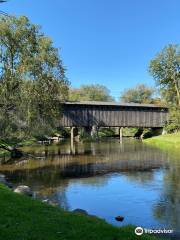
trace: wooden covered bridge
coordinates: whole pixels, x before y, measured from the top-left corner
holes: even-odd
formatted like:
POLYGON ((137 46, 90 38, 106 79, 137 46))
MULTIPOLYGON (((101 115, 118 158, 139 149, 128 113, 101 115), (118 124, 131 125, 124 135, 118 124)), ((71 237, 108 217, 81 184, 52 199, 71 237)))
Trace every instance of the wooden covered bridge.
POLYGON ((131 127, 154 128, 162 128, 167 120, 168 112, 168 108, 166 107, 150 104, 123 103, 109 102, 103 102, 85 101, 83 102, 65 102, 63 105, 63 115, 60 121, 60 125, 64 127, 69 127, 73 128, 78 127, 83 127, 87 129, 89 128, 110 127, 131 127))

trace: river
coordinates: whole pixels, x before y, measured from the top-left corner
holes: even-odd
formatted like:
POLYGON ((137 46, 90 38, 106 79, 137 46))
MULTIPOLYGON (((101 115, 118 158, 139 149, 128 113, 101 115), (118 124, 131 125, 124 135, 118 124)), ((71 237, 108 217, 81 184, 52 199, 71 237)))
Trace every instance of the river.
POLYGON ((148 228, 167 228, 176 230, 180 230, 180 150, 173 151, 171 150, 161 150, 143 143, 141 141, 127 139, 120 143, 116 140, 107 140, 102 142, 78 143, 71 147, 69 142, 63 142, 49 146, 39 145, 24 148, 24 150, 37 157, 14 162, 10 160, 7 164, 2 162, 0 166, 0 172, 5 174, 10 182, 16 185, 27 185, 31 187, 36 197, 45 199, 49 199, 65 209, 72 210, 78 208, 86 210, 90 214, 92 214, 104 219, 111 224, 119 226, 131 224, 148 228), (126 217, 123 222, 116 222, 115 217, 119 215, 126 217))

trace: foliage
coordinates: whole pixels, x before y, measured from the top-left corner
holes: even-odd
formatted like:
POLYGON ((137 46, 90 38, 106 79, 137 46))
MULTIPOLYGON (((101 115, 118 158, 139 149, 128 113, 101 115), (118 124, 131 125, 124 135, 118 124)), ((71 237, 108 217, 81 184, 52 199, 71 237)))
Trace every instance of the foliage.
POLYGON ((124 102, 131 103, 129 102, 138 103, 152 103, 153 99, 154 89, 145 85, 146 84, 140 84, 132 88, 128 89, 124 91, 120 97, 120 100, 124 102))
POLYGON ((172 45, 172 44, 167 46, 158 54, 157 54, 155 58, 151 60, 149 67, 149 71, 156 81, 157 85, 161 88, 160 89, 162 95, 168 103, 172 105, 176 105, 180 106, 180 46, 178 45, 172 45))
POLYGON ((137 132, 139 128, 134 128, 127 127, 123 128, 123 136, 126 137, 134 137, 137 132))
POLYGON ((102 138, 105 137, 103 138, 108 137, 113 137, 116 133, 115 128, 100 128, 98 134, 100 138, 102 138))
POLYGON ((110 96, 110 92, 105 86, 98 84, 93 84, 89 85, 83 85, 78 89, 71 89, 69 93, 69 100, 72 101, 112 101, 114 100, 112 96, 110 96))
POLYGON ((65 71, 57 49, 53 47, 51 39, 42 33, 39 26, 31 24, 27 17, 22 16, 18 18, 14 17, 1 17, 0 20, 0 98, 0 106, 1 110, 0 115, 0 134, 2 138, 7 138, 15 136, 18 138, 23 138, 27 135, 31 135, 40 132, 40 134, 49 133, 53 127, 55 127, 60 111, 59 101, 62 101, 66 98, 68 90, 68 82, 65 76, 65 71))
POLYGON ((171 44, 163 48, 161 52, 157 54, 155 58, 151 60, 149 67, 149 70, 151 74, 154 78, 160 90, 160 95, 161 93, 162 98, 170 108, 169 113, 169 119, 166 125, 166 130, 171 133, 172 132, 179 131, 180 129, 180 46, 178 45, 173 45, 171 44))
POLYGON ((79 140, 82 142, 92 142, 96 140, 96 139, 92 137, 90 131, 86 131, 84 128, 80 128, 79 131, 79 140))
MULTIPOLYGON (((70 212, 65 211, 57 207, 51 206, 49 205, 22 195, 13 193, 12 191, 1 185, 0 186, 0 217, 0 229, 1 227, 0 235, 0 239, 7 240, 11 239, 16 240, 22 239, 31 240, 39 239, 50 240, 64 240, 62 239, 71 240, 75 240, 84 239, 88 240, 92 239, 101 240, 119 239, 124 240, 136 240, 140 238, 135 235, 134 231, 135 227, 131 226, 121 227, 121 228, 112 226, 104 221, 95 217, 85 216, 81 214, 77 214, 70 212)), ((143 234, 140 239, 145 240, 154 240, 157 238, 143 234)))
POLYGON ((177 107, 172 107, 171 109, 170 107, 169 114, 169 118, 165 127, 165 129, 168 133, 172 133, 175 132, 180 131, 180 109, 177 107))

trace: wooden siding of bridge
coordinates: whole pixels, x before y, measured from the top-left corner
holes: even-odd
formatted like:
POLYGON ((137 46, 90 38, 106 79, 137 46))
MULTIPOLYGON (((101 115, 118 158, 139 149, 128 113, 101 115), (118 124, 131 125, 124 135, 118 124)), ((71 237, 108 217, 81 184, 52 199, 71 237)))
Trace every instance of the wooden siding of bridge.
POLYGON ((89 127, 95 125, 101 127, 149 127, 158 128, 163 127, 167 119, 168 109, 161 107, 151 107, 123 106, 97 105, 89 105, 63 104, 63 115, 60 121, 60 125, 64 127, 89 127))

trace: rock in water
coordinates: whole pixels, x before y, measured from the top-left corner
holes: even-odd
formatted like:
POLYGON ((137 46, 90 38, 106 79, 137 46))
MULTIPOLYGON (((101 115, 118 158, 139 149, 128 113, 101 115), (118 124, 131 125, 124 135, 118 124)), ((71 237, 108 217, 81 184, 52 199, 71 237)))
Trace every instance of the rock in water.
POLYGON ((22 185, 20 186, 18 186, 15 190, 14 188, 14 192, 22 194, 29 196, 32 196, 33 194, 31 190, 28 186, 22 185))
POLYGON ((121 223, 124 219, 124 217, 122 216, 119 216, 115 217, 116 221, 121 221, 121 223))

